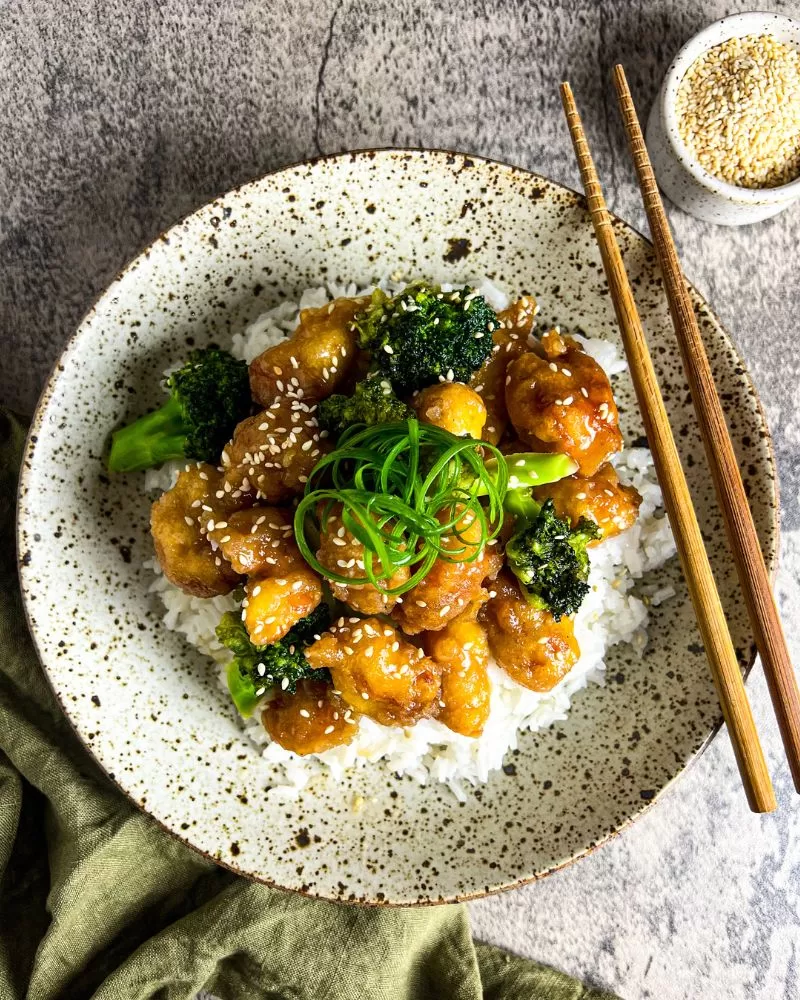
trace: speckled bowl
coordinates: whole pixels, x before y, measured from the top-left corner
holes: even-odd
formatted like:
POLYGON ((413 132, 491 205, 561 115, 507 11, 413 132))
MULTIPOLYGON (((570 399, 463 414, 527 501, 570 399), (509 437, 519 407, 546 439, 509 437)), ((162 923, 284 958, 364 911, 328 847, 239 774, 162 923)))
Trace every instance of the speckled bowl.
MULTIPOLYGON (((720 725, 719 710, 686 592, 675 559, 654 578, 675 585, 679 595, 653 610, 649 647, 641 659, 620 647, 609 657, 608 684, 580 692, 568 720, 538 734, 526 734, 501 771, 460 805, 446 789, 388 776, 382 767, 363 768, 341 785, 315 781, 294 804, 271 804, 263 793, 273 780, 270 767, 245 739, 207 661, 162 624, 143 561, 152 555, 147 505, 138 477, 108 479, 101 464, 110 431, 161 400, 160 373, 193 346, 226 339, 269 305, 323 279, 365 283, 388 271, 458 282, 485 273, 513 293, 535 293, 545 319, 617 339, 611 304, 583 198, 541 177, 496 162, 443 152, 386 150, 341 155, 284 169, 211 202, 164 234, 117 278, 81 324, 45 388, 33 424, 24 463, 19 508, 19 556, 29 623, 51 682, 77 732, 106 771, 132 799, 184 842, 246 876, 315 896, 364 903, 429 903, 476 897, 540 877, 595 848, 649 806, 720 725), (351 809, 355 795, 364 796, 361 811, 351 809)), ((743 668, 754 660, 749 631, 730 562, 651 247, 619 219, 614 224, 644 320, 743 668)), ((704 301, 694 299, 769 563, 774 564, 777 537, 775 470, 765 421, 750 379, 724 331, 704 301)), ((629 443, 643 433, 629 380, 620 376, 616 389, 629 443)))

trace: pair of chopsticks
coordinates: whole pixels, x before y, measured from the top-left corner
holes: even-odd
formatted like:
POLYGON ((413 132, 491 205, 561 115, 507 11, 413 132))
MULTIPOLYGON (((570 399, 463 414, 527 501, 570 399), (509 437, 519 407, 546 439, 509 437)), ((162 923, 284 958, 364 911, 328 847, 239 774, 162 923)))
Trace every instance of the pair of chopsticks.
MULTIPOLYGON (((665 503, 723 713, 750 808, 755 812, 770 812, 776 808, 775 795, 723 611, 637 309, 570 86, 566 82, 560 86, 563 105, 628 362, 665 503)), ((743 483, 703 343, 623 68, 615 66, 614 79, 623 120, 660 267, 685 370, 741 586, 796 789, 800 792, 800 695, 743 483)))

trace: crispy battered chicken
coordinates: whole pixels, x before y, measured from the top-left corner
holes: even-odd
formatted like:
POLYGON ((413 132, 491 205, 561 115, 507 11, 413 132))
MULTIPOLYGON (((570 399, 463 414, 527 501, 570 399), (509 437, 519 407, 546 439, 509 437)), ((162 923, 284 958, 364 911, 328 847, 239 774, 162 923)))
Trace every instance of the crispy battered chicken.
POLYGON ((597 362, 586 353, 574 339, 561 336, 556 329, 542 336, 541 345, 544 357, 532 352, 524 354, 509 365, 505 395, 509 415, 517 435, 535 451, 566 453, 578 462, 580 475, 590 476, 622 447, 622 437, 618 425, 618 412, 608 378, 597 362))

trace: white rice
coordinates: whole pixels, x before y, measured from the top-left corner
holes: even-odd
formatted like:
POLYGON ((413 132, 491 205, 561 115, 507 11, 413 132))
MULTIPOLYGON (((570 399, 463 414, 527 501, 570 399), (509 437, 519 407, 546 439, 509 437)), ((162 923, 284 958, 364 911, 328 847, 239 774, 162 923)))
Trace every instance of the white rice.
MULTIPOLYGON (((655 606, 674 594, 673 588, 642 584, 634 594, 636 581, 674 556, 675 546, 667 519, 661 510, 662 499, 649 450, 631 447, 613 460, 621 479, 635 486, 643 497, 638 520, 629 530, 591 549, 591 589, 575 619, 575 632, 582 655, 569 673, 550 693, 536 693, 518 684, 493 662, 488 666, 492 687, 490 715, 482 735, 477 740, 454 733, 437 720, 425 719, 408 728, 385 727, 363 716, 353 742, 316 755, 301 758, 271 741, 259 721, 259 712, 241 725, 266 760, 276 766, 272 797, 291 799, 315 776, 320 780, 340 780, 347 770, 368 764, 414 778, 422 784, 434 781, 445 784, 463 801, 467 788, 487 781, 491 772, 501 767, 508 751, 516 748, 520 731, 541 729, 566 718, 573 696, 590 682, 603 684, 606 650, 619 643, 629 643, 640 653, 646 646, 647 608, 642 597, 655 606)), ((214 630, 223 612, 238 607, 231 596, 200 600, 180 592, 161 575, 155 561, 149 564, 157 575, 150 589, 158 594, 165 607, 164 623, 218 663, 220 684, 227 694, 225 665, 231 655, 217 641, 214 630)), ((283 303, 264 313, 240 334, 233 334, 231 349, 236 356, 249 361, 297 327, 299 309, 321 306, 336 296, 365 293, 354 285, 315 288, 304 292, 298 303, 283 303)), ((600 338, 579 338, 585 348, 611 376, 627 368, 615 345, 600 338)), ((146 491, 168 489, 180 467, 173 464, 146 473, 146 491)), ((472 281, 495 309, 503 309, 509 298, 486 278, 472 281)), ((404 285, 394 274, 378 284, 392 293, 404 285)))

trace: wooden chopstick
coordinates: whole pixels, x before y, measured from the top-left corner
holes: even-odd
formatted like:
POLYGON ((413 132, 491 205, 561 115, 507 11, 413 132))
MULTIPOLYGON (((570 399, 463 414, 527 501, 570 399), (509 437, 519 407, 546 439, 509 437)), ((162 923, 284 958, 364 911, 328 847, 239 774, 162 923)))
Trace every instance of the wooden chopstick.
POLYGON ((722 511, 735 564, 796 790, 800 793, 800 694, 755 526, 725 418, 657 185, 623 67, 618 64, 614 70, 614 79, 623 120, 668 299, 670 311, 719 503, 722 511))
POLYGON ((586 196, 630 370, 659 481, 714 681, 750 807, 755 812, 769 812, 776 808, 775 796, 721 604, 647 345, 643 329, 571 89, 568 83, 562 83, 561 96, 586 196))

